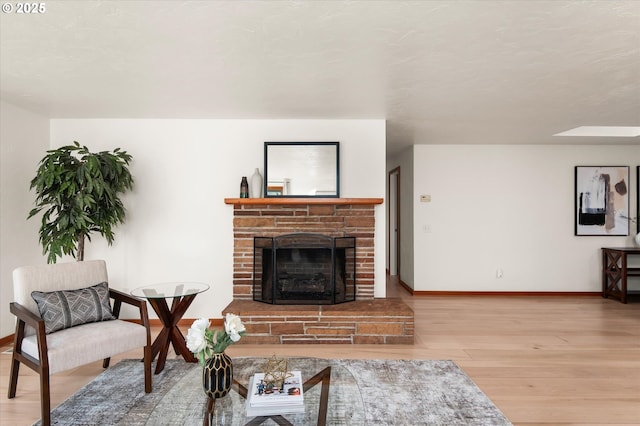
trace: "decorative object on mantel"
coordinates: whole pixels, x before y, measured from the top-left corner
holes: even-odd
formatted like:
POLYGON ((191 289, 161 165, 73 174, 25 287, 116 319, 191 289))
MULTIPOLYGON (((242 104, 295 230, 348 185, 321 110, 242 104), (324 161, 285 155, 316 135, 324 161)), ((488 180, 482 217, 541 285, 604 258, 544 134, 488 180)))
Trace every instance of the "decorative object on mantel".
POLYGON ((292 179, 284 177, 282 181, 283 182, 282 195, 285 196, 291 195, 291 180, 292 179))
POLYGON ((231 359, 224 351, 230 345, 240 340, 241 336, 245 334, 246 329, 238 315, 227 313, 224 324, 224 330, 213 330, 209 328, 210 322, 203 317, 195 321, 187 332, 186 345, 193 353, 203 367, 202 383, 205 394, 211 398, 221 398, 229 392, 233 379, 233 367, 231 359))
POLYGON ((251 178, 251 191, 250 198, 262 198, 263 180, 262 176, 260 173, 258 168, 255 168, 255 171, 251 178))
POLYGON ((240 189, 240 198, 249 198, 249 187, 248 183, 247 178, 246 176, 243 176, 241 180, 240 189))

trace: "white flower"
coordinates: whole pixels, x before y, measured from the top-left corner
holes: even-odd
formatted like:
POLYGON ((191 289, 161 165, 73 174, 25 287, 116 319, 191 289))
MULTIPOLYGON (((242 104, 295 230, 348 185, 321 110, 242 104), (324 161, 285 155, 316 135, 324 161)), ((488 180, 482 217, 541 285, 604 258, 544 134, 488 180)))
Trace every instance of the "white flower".
POLYGON ((241 337, 240 333, 246 331, 244 326, 241 321, 240 317, 234 314, 228 313, 227 312, 225 320, 225 330, 227 334, 233 342, 238 342, 241 337))
POLYGON ((195 328, 203 330, 203 332, 209 327, 210 323, 208 319, 204 318, 200 318, 196 320, 195 320, 191 327, 191 328, 195 328))
POLYGON ((205 338, 205 329, 196 326, 195 321, 191 328, 189 328, 188 333, 186 339, 186 343, 187 347, 191 352, 196 353, 204 350, 207 346, 207 342, 205 338))
POLYGON ((203 367, 207 359, 213 353, 222 353, 230 345, 240 340, 241 336, 246 332, 245 326, 241 323, 240 317, 234 314, 227 314, 225 320, 225 330, 213 330, 209 329, 210 322, 207 318, 202 318, 195 320, 189 329, 185 339, 187 348, 191 351, 203 367))

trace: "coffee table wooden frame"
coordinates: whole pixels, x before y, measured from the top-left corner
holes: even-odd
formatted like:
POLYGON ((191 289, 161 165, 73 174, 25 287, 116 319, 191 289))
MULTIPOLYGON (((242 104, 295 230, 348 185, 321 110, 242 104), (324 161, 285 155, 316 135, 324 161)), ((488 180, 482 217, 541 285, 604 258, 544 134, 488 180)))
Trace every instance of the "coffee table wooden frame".
MULTIPOLYGON (((303 383, 303 391, 306 392, 319 383, 322 385, 319 406, 317 426, 326 426, 326 421, 331 374, 331 366, 328 366, 303 383)), ((258 416, 247 422, 245 426, 256 426, 261 424, 270 418, 279 425, 284 426, 294 426, 282 415, 269 415, 267 416, 258 416)), ((205 417, 203 422, 203 426, 211 426, 213 423, 213 417, 215 409, 215 398, 207 398, 207 407, 205 417)), ((234 379, 232 387, 240 396, 246 399, 247 395, 247 388, 234 379)))

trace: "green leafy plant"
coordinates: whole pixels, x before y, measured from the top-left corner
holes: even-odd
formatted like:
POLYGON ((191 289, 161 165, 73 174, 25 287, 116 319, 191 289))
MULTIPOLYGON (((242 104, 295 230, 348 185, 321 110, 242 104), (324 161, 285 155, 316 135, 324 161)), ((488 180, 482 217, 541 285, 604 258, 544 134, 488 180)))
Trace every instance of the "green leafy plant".
POLYGON ((28 219, 43 211, 39 233, 39 239, 47 258, 48 263, 55 263, 58 257, 69 254, 80 261, 84 259, 85 238, 91 242, 90 234, 96 232, 105 237, 110 246, 114 239, 113 227, 125 221, 125 208, 119 196, 132 188, 133 182, 128 166, 132 158, 128 153, 117 148, 112 152, 105 151, 94 153, 74 140, 74 144, 47 151, 47 155, 40 161, 35 178, 31 182, 30 188, 36 191, 35 207, 29 212, 28 219))

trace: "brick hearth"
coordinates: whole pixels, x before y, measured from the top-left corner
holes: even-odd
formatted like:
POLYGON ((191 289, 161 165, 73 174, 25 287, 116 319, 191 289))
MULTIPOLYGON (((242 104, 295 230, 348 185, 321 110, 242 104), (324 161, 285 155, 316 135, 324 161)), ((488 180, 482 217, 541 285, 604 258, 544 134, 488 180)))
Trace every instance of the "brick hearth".
POLYGON ((412 310, 399 299, 372 299, 374 300, 356 301, 342 304, 314 306, 310 305, 271 305, 259 302, 240 300, 234 300, 225 308, 224 315, 228 312, 240 315, 247 329, 247 334, 240 342, 248 344, 290 344, 313 343, 354 344, 414 344, 414 315, 412 310))
POLYGON ((225 199, 225 203, 234 205, 234 253, 233 300, 222 313, 232 312, 241 316, 247 327, 248 335, 240 341, 246 343, 362 343, 413 344, 414 326, 412 309, 398 299, 374 299, 374 259, 375 205, 382 203, 382 199, 346 199, 330 198, 326 199, 304 198, 264 198, 260 199, 225 199), (253 237, 271 237, 298 232, 315 233, 335 237, 356 236, 356 301, 333 305, 272 305, 253 301, 253 237))

